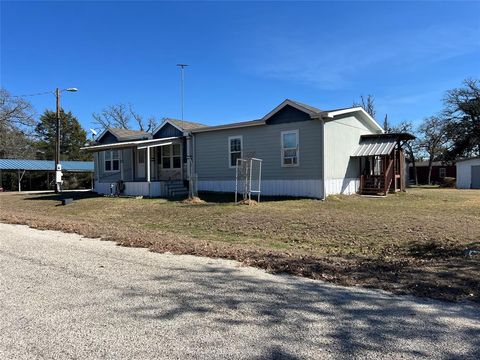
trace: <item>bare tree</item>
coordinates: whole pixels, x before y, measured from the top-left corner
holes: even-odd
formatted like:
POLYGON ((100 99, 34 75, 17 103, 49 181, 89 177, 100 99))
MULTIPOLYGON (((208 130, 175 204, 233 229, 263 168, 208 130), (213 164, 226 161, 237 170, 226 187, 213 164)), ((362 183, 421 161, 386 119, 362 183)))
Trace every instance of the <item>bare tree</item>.
MULTIPOLYGON (((417 172, 416 163, 420 149, 419 140, 415 138, 415 140, 408 141, 404 144, 406 151, 407 159, 412 165, 414 180, 416 185, 418 185, 418 179, 417 172)), ((399 133, 408 133, 413 134, 413 125, 411 121, 404 121, 390 129, 392 132, 399 133)))
POLYGON ((92 116, 96 124, 103 128, 114 127, 126 129, 132 129, 134 128, 139 130, 148 132, 152 130, 158 123, 154 117, 149 117, 145 122, 143 117, 137 112, 135 110, 132 104, 119 103, 119 104, 110 105, 106 107, 99 113, 93 113, 92 116))
POLYGON ((0 126, 11 128, 31 128, 35 123, 35 118, 34 120, 35 113, 30 103, 24 99, 19 97, 13 96, 6 90, 0 87, 0 126))
POLYGON ((375 118, 376 114, 376 112, 374 100, 374 96, 372 95, 368 95, 365 98, 362 94, 360 98, 361 101, 359 102, 354 101, 353 103, 353 107, 361 107, 373 118, 375 118))
POLYGON ((446 148, 448 142, 447 129, 447 120, 438 116, 432 116, 425 119, 420 126, 418 131, 420 135, 419 144, 420 149, 428 155, 428 175, 427 180, 428 184, 431 184, 431 176, 433 161, 443 154, 446 148))
POLYGON ((0 158, 34 158, 36 153, 34 141, 32 137, 33 128, 35 124, 35 113, 33 108, 29 102, 22 98, 11 95, 7 90, 0 88, 0 158))

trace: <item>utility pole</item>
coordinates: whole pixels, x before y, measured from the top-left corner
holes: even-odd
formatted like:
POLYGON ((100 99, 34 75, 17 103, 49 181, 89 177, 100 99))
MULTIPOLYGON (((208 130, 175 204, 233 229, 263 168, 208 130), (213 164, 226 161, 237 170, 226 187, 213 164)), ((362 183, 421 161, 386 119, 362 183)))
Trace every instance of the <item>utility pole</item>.
POLYGON ((59 193, 61 190, 61 175, 62 177, 60 166, 60 89, 56 87, 55 95, 56 93, 56 136, 55 159, 55 172, 56 176, 55 181, 55 193, 59 193))
POLYGON ((190 65, 186 64, 177 64, 178 67, 180 67, 181 73, 181 116, 182 124, 183 126, 184 116, 184 68, 190 65))
POLYGON ((79 90, 76 88, 68 88, 62 90, 57 87, 55 91, 56 101, 56 133, 55 156, 55 193, 61 193, 62 177, 62 171, 60 162, 60 94, 62 91, 75 92, 79 90))

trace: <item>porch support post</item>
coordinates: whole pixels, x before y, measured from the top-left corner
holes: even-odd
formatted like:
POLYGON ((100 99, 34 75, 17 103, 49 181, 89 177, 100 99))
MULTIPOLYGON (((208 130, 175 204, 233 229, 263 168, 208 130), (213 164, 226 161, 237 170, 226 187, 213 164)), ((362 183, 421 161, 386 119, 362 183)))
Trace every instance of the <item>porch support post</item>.
POLYGON ((151 177, 150 172, 150 147, 146 147, 146 167, 147 177, 146 177, 148 188, 148 196, 151 197, 152 197, 151 190, 151 185, 150 181, 151 177))
POLYGON ((147 147, 146 150, 146 162, 147 168, 146 166, 147 174, 147 182, 150 182, 151 177, 150 170, 150 147, 147 147))

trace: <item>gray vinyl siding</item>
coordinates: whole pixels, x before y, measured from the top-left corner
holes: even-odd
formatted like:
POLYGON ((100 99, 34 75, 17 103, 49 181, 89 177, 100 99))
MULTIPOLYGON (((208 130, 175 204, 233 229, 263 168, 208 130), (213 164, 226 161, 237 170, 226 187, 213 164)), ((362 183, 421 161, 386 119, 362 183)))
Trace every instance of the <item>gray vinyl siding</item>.
POLYGON ((326 175, 325 179, 359 178, 360 174, 358 159, 350 157, 355 151, 359 144, 361 135, 370 134, 377 132, 372 130, 361 120, 354 116, 346 116, 342 118, 337 118, 333 121, 327 121, 325 124, 325 139, 326 167, 325 171, 326 175))
POLYGON ((322 173, 322 146, 321 142, 322 136, 322 125, 320 120, 309 120, 304 121, 288 122, 271 125, 264 125, 207 132, 196 133, 194 141, 195 153, 195 169, 199 180, 235 180, 235 168, 229 168, 229 148, 228 137, 233 136, 243 136, 243 157, 255 157, 263 160, 262 173, 262 180, 285 180, 308 179, 322 179, 322 173), (293 167, 282 167, 281 160, 281 132, 288 130, 299 130, 299 166, 293 167))

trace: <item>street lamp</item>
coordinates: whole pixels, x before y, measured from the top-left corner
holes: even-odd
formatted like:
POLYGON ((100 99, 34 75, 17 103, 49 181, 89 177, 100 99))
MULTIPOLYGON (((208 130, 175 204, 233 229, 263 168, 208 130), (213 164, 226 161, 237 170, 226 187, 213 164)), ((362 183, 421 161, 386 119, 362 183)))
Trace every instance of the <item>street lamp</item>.
POLYGON ((56 98, 56 138, 55 161, 55 182, 56 184, 55 189, 55 193, 61 192, 62 176, 61 166, 60 161, 60 93, 64 91, 73 92, 79 91, 77 90, 79 89, 71 87, 73 88, 69 88, 63 89, 56 88, 55 92, 56 98))

